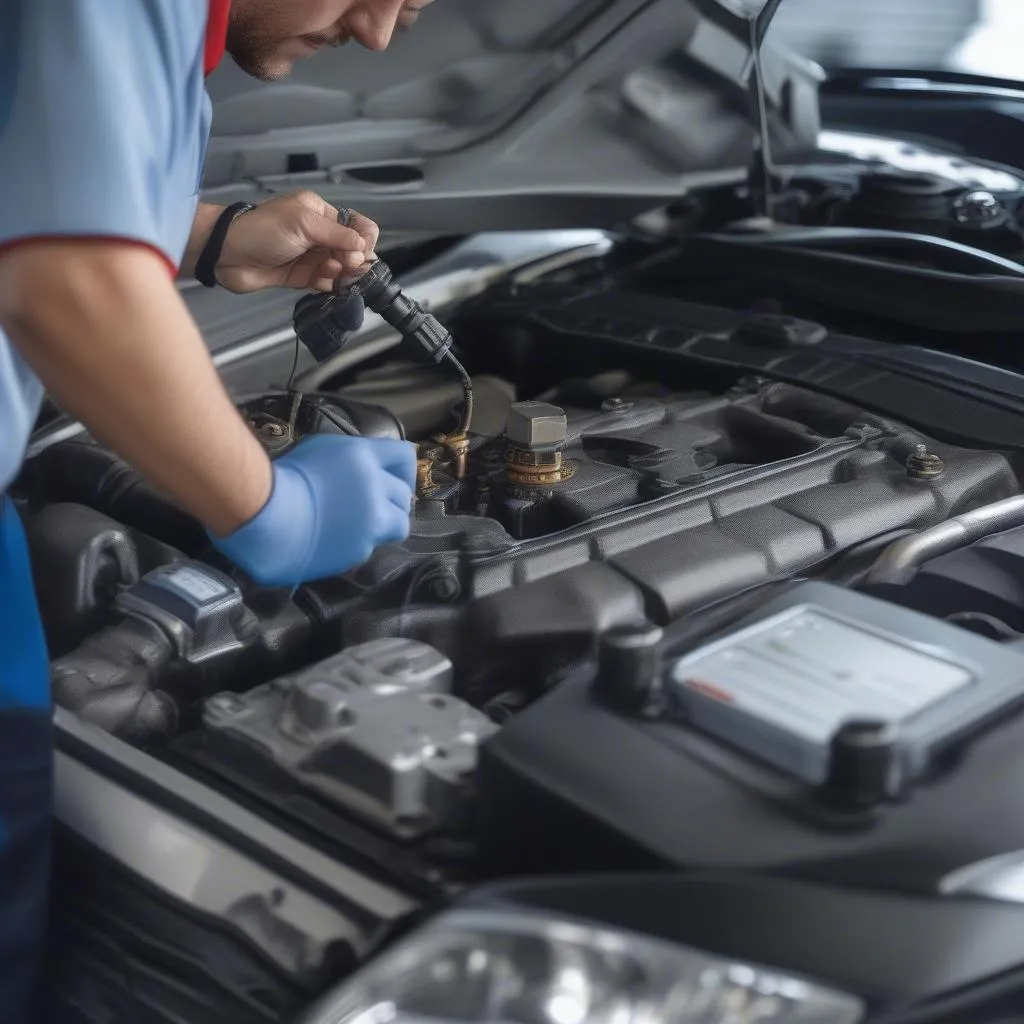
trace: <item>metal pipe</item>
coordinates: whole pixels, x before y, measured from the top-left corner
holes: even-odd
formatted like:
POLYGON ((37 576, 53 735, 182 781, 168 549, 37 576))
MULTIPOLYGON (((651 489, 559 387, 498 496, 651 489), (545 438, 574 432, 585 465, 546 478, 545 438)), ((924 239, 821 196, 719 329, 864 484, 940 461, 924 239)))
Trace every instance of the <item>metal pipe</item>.
POLYGON ((874 564, 865 581, 866 585, 905 583, 921 565, 932 559, 956 550, 989 536, 1024 524, 1024 495, 1018 495, 970 511, 950 519, 934 527, 908 536, 896 541, 884 550, 874 564))

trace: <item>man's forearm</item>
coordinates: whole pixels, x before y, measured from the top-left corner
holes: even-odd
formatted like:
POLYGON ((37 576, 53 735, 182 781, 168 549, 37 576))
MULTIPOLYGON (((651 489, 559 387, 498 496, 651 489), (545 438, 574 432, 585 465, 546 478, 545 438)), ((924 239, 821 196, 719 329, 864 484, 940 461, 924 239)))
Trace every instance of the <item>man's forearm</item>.
POLYGON ((27 246, 0 257, 0 324, 57 401, 101 440, 138 468, 155 486, 217 534, 225 536, 257 513, 270 495, 272 476, 268 459, 229 399, 200 335, 158 255, 145 249, 122 244, 53 242, 27 246))
POLYGON ((199 203, 195 216, 186 249, 179 268, 179 278, 190 278, 194 277, 196 265, 217 220, 225 207, 213 204, 199 203))

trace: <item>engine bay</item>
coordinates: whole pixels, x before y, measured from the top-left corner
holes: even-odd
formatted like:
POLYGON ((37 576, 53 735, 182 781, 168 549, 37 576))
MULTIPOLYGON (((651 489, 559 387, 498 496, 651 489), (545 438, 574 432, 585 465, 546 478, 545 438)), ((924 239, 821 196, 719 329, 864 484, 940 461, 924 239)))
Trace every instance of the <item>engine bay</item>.
MULTIPOLYGON (((908 820, 922 834, 933 828, 943 785, 966 785, 958 756, 981 735, 1001 765, 1008 747, 985 732, 1016 700, 1024 606, 1014 579, 1023 554, 1018 423, 1024 398, 955 389, 893 346, 826 327, 812 308, 709 287, 680 247, 623 245, 524 282, 505 279, 446 314, 466 378, 408 348, 370 359, 309 391, 288 387, 239 398, 239 409, 272 458, 317 432, 408 439, 418 446, 417 488, 408 541, 381 549, 355 571, 285 592, 256 586, 209 549, 203 530, 91 437, 53 442, 30 459, 14 493, 25 519, 60 707, 308 836, 333 854, 421 893, 438 892, 470 880, 523 872, 662 865, 808 866, 898 847, 908 820), (972 706, 963 736, 947 729, 915 769, 913 795, 886 786, 903 747, 889 737, 874 767, 831 742, 849 721, 835 718, 813 743, 793 740, 807 722, 724 715, 721 705, 748 704, 749 693, 713 658, 682 700, 671 683, 679 661, 787 606, 790 594, 809 624, 819 606, 865 632, 833 636, 842 650, 909 665, 893 686, 939 670, 911 663, 900 638, 958 650, 999 677, 991 705, 972 706), (931 556, 895 578, 877 570, 895 545, 975 516, 945 556, 975 569, 943 568, 931 556), (730 824, 694 839, 686 823, 712 808, 730 824), (999 557, 966 546, 1008 528, 999 557), (835 804, 836 773, 846 789, 874 796, 835 804), (749 850, 750 822, 759 822, 764 848, 749 850), (673 798, 683 819, 664 813, 673 798)), ((757 655, 799 682, 807 651, 757 655)), ((842 670, 829 661, 814 685, 838 686, 842 670)), ((852 697, 843 714, 856 724, 871 710, 852 697)), ((790 694, 813 719, 813 696, 790 694)))

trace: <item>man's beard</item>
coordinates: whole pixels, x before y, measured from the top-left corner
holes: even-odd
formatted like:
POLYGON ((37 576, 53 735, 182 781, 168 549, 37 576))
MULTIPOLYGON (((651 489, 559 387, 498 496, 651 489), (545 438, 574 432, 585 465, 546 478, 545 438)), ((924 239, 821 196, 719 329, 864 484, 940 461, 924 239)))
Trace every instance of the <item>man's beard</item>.
MULTIPOLYGON (((279 56, 277 52, 284 40, 268 36, 257 24, 233 23, 229 28, 227 49, 237 65, 247 74, 262 81, 274 81, 286 77, 292 69, 293 58, 279 56)), ((298 37, 312 45, 326 48, 344 45, 351 38, 345 33, 340 33, 336 32, 298 37)))
POLYGON ((287 77, 292 72, 292 64, 279 58, 264 56, 257 52, 244 49, 234 49, 230 54, 235 63, 249 76, 260 81, 269 82, 277 81, 287 77))

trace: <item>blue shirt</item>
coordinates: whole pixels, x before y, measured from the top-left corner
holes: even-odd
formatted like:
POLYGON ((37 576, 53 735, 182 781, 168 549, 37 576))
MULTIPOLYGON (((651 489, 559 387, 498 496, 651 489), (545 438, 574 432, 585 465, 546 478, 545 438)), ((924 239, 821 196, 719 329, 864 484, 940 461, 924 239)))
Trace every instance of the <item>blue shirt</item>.
MULTIPOLYGON (((109 237, 144 244, 163 254, 173 271, 182 258, 196 209, 211 119, 211 105, 205 89, 204 57, 210 0, 0 0, 0 248, 43 237, 109 237)), ((40 407, 44 389, 0 330, 0 495, 5 491, 20 467, 27 440, 40 407)))

